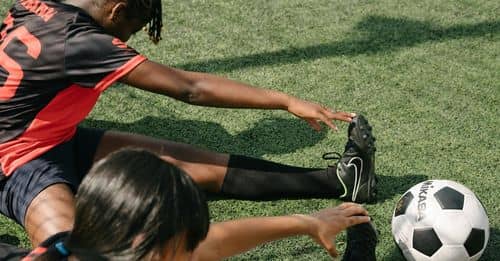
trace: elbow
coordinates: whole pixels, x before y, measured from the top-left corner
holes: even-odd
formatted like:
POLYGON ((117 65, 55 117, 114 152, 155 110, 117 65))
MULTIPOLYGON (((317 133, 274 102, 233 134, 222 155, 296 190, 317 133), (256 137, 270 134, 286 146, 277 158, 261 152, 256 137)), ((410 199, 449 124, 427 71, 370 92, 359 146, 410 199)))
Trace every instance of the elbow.
POLYGON ((202 103, 200 97, 200 92, 196 90, 192 91, 191 91, 185 95, 185 102, 189 104, 196 105, 201 105, 202 103))
POLYGON ((185 102, 189 104, 196 105, 205 105, 205 101, 209 95, 206 89, 202 86, 199 84, 193 83, 195 84, 192 84, 187 88, 184 91, 181 99, 185 102))

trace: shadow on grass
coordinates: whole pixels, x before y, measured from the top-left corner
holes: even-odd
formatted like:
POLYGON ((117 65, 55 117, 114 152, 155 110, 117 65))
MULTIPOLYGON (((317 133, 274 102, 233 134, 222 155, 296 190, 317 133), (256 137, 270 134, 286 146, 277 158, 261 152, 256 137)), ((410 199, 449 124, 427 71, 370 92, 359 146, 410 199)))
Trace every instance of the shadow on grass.
POLYGON ((424 181, 428 179, 428 176, 424 175, 415 175, 393 176, 383 176, 385 175, 377 175, 378 179, 378 198, 377 203, 382 203, 387 200, 391 200, 395 195, 401 195, 414 185, 424 181))
POLYGON ((384 257, 384 260, 389 261, 404 261, 406 260, 403 255, 401 251, 396 244, 397 243, 393 243, 393 244, 390 251, 388 255, 384 257))
POLYGON ((305 47, 291 48, 275 51, 230 58, 216 59, 175 65, 186 70, 213 72, 225 72, 248 67, 257 67, 267 65, 286 64, 295 63, 299 61, 316 59, 325 57, 340 56, 354 56, 362 54, 375 54, 381 52, 393 51, 399 48, 414 46, 425 42, 450 40, 451 39, 480 37, 500 33, 500 21, 485 21, 473 24, 461 24, 445 27, 429 22, 414 20, 406 18, 397 18, 381 16, 367 16, 353 28, 365 36, 360 39, 349 39, 337 42, 319 44, 305 47))
MULTIPOLYGON (((488 244, 486 249, 481 258, 481 260, 500 260, 500 229, 491 227, 490 230, 490 236, 488 244)), ((497 217, 490 217, 490 221, 491 220, 497 217)))
MULTIPOLYGON (((213 122, 152 117, 148 116, 138 121, 130 123, 119 123, 107 121, 87 119, 83 125, 90 127, 123 131, 138 133, 145 135, 159 137, 173 141, 191 144, 199 147, 203 147, 220 152, 244 154, 256 157, 260 157, 266 154, 284 154, 293 152, 299 149, 312 146, 316 144, 325 137, 327 131, 318 132, 314 131, 305 123, 296 119, 292 119, 270 118, 259 121, 254 126, 235 135, 230 134, 219 124, 213 122)), ((343 148, 343 144, 339 145, 339 150, 343 148)))
MULTIPOLYGON (((258 257, 252 254, 242 255, 236 256, 235 260, 243 261, 258 260, 283 260, 283 255, 295 257, 297 258, 292 260, 307 260, 303 257, 316 252, 322 248, 316 244, 306 244, 306 245, 295 247, 292 249, 277 249, 277 248, 273 251, 258 251, 258 257)), ((324 259, 319 260, 331 260, 331 258, 328 258, 328 255, 325 250, 324 259)))
POLYGON ((14 245, 18 245, 20 244, 20 240, 15 236, 7 234, 4 234, 0 235, 0 243, 4 243, 14 245))

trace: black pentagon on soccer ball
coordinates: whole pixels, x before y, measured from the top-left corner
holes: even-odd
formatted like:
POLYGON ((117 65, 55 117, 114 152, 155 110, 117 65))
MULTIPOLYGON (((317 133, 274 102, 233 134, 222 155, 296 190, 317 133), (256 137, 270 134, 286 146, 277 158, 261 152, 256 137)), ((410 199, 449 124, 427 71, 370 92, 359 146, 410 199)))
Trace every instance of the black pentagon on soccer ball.
POLYGON ((414 198, 413 194, 409 191, 408 192, 404 194, 398 202, 397 202, 394 214, 394 216, 404 215, 410 203, 413 199, 414 198))
POLYGON ((432 228, 420 228, 414 230, 413 239, 413 248, 423 254, 430 257, 436 252, 437 252, 442 245, 442 243, 435 232, 432 228))
POLYGON ((485 242, 485 231, 482 229, 473 228, 467 239, 464 244, 464 246, 470 257, 474 256, 482 250, 485 242))
POLYGON ((452 188, 447 186, 442 188, 434 194, 435 199, 438 201, 442 209, 457 209, 461 210, 463 208, 464 202, 464 195, 456 190, 452 188))

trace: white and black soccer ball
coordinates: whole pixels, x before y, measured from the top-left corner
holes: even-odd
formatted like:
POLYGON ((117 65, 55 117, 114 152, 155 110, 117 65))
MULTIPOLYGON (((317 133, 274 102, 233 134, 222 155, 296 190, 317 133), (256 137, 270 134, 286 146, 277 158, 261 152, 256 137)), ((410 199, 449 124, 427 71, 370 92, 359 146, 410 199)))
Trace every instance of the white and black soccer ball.
POLYGON ((489 238, 489 221, 485 210, 482 204, 472 191, 457 182, 446 180, 427 180, 416 185, 409 189, 399 200, 394 211, 392 221, 392 232, 396 243, 407 260, 424 261, 438 261, 478 260, 484 251, 489 238))

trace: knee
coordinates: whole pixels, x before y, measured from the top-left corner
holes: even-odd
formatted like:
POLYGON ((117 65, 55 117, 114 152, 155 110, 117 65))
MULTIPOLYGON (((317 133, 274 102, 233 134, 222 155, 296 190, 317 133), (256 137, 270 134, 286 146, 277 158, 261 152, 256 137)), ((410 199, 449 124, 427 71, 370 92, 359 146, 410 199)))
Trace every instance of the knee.
POLYGON ((56 184, 48 187, 38 194, 29 205, 26 212, 24 225, 32 243, 35 246, 50 236, 56 233, 71 230, 74 220, 74 195, 67 185, 63 184, 56 184))

